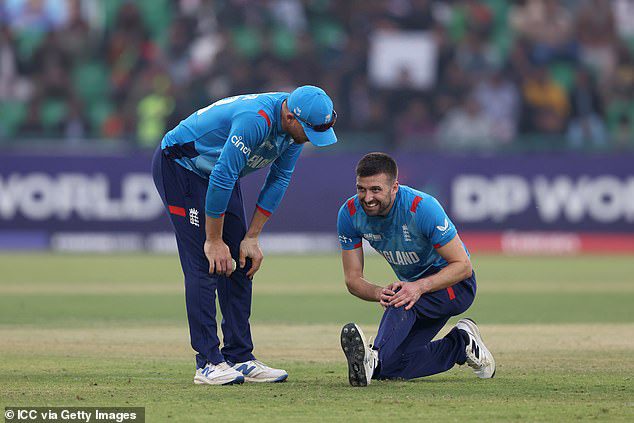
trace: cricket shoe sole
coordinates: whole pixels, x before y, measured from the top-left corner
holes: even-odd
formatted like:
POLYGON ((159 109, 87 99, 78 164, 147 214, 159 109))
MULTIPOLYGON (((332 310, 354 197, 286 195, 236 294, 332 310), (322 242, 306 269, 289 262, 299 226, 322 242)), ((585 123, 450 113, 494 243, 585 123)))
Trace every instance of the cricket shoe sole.
POLYGON ((349 382, 351 386, 366 386, 370 384, 372 374, 376 365, 376 359, 377 353, 370 348, 366 343, 364 334, 360 327, 353 323, 349 323, 344 325, 341 331, 341 345, 347 360, 349 382))

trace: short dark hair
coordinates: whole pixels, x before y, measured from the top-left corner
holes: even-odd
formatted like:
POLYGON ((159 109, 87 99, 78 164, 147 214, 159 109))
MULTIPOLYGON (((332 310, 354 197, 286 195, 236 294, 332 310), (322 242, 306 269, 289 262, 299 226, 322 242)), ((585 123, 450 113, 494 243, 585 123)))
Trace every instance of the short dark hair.
POLYGON ((389 176, 393 180, 397 180, 398 170, 397 165, 394 159, 387 154, 379 152, 373 152, 365 155, 358 163, 356 169, 356 173, 357 177, 365 177, 372 176, 383 173, 389 176))

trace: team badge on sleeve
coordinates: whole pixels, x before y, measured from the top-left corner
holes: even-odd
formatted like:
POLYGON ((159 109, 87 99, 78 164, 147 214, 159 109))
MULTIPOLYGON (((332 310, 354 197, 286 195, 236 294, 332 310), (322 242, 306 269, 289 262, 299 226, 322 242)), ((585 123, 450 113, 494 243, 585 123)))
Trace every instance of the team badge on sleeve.
POLYGON ((446 218, 444 219, 444 223, 445 224, 436 226, 436 229, 442 232, 445 232, 449 227, 448 219, 446 218))
POLYGON ((352 239, 343 235, 339 235, 339 241, 343 244, 352 243, 353 241, 352 239))

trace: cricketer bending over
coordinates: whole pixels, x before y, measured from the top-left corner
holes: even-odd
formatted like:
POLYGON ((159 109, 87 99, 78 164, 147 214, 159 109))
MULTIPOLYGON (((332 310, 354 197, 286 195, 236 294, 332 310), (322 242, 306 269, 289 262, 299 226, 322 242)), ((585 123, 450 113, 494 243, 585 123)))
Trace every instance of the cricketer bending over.
POLYGON ((381 153, 369 153, 361 159, 356 168, 357 194, 344 203, 338 214, 338 229, 346 286, 352 294, 364 300, 379 302, 385 309, 374 344, 367 344, 361 328, 353 323, 346 324, 341 330, 341 344, 348 363, 349 383, 354 386, 367 386, 372 379, 412 379, 444 372, 456 365, 468 364, 480 378, 492 378, 495 373, 495 359, 483 343, 478 327, 472 319, 464 318, 442 339, 431 342, 451 316, 459 315, 469 308, 476 294, 476 281, 468 252, 450 219, 434 197, 398 183, 396 162, 388 155, 381 153), (364 279, 362 237, 392 265, 398 280, 383 288, 364 279))
POLYGON ((263 256, 259 246, 258 237, 270 214, 275 211, 285 193, 303 146, 307 141, 319 147, 337 142, 333 128, 336 118, 332 101, 322 89, 312 86, 302 86, 290 93, 270 93, 241 95, 223 99, 195 112, 165 135, 153 158, 153 178, 175 231, 181 265, 185 278, 185 296, 192 348, 197 352, 194 384, 220 385, 247 382, 280 382, 287 378, 287 371, 272 368, 255 359, 249 321, 252 295, 252 277, 261 265, 263 256), (270 170, 260 193, 251 223, 247 226, 239 178, 270 165, 270 170), (224 345, 221 350, 217 332, 215 298, 217 294, 223 317, 222 328, 224 345))

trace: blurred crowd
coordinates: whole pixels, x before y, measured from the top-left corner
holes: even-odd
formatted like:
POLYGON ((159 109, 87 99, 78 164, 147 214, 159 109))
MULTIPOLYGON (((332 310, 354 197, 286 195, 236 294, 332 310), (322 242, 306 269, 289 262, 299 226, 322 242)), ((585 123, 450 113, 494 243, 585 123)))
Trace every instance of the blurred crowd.
POLYGON ((634 147, 634 0, 197 0, 0 0, 0 139, 44 138, 69 142, 124 142, 151 148, 165 133, 190 113, 222 97, 242 93, 291 90, 300 84, 320 85, 333 97, 339 118, 336 127, 342 141, 379 139, 389 148, 497 149, 521 145, 529 148, 612 149, 634 147), (427 73, 426 82, 420 82, 418 71, 427 73))

